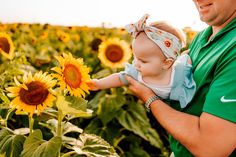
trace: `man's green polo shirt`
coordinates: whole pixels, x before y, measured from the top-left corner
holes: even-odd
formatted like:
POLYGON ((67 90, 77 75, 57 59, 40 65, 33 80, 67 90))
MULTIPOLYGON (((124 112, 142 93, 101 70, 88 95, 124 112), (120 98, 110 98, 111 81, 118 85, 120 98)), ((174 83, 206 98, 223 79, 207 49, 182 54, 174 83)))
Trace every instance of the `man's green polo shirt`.
MULTIPOLYGON (((192 43, 190 47, 190 56, 192 60, 193 68, 193 74, 197 87, 194 97, 187 107, 182 110, 182 111, 193 115, 200 116, 202 112, 205 112, 219 117, 232 122, 236 124, 236 17, 224 28, 219 32, 208 42, 208 39, 212 33, 212 27, 209 27, 205 30, 199 33, 196 37, 192 43)), ((193 156, 189 151, 171 136, 170 137, 170 146, 176 157, 189 157, 193 156)), ((174 102, 170 105, 178 109, 179 109, 174 102)), ((230 155, 236 157, 236 150, 230 155)))

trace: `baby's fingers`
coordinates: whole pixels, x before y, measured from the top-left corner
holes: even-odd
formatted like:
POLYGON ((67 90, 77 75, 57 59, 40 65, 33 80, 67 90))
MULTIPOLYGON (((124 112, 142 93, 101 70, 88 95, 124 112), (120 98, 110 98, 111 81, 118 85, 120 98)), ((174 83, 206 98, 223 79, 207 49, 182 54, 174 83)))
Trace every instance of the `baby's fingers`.
POLYGON ((90 91, 91 90, 95 90, 93 91, 98 90, 96 85, 96 81, 95 80, 91 80, 85 83, 88 85, 90 91))

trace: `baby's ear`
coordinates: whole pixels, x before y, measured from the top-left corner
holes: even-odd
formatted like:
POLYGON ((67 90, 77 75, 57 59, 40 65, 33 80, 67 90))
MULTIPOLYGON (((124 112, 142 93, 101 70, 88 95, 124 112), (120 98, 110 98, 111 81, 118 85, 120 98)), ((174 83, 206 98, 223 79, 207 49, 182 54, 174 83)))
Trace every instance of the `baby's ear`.
POLYGON ((169 69, 172 65, 174 62, 175 61, 171 58, 168 58, 164 60, 163 65, 163 69, 169 69))

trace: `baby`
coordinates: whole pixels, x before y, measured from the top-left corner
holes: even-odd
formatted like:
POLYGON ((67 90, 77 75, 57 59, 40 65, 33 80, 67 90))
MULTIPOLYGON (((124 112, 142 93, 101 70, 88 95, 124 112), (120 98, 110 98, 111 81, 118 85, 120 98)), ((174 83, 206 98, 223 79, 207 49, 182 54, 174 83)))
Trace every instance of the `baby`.
POLYGON ((190 57, 186 54, 179 55, 182 47, 182 43, 185 43, 185 37, 181 31, 176 28, 165 22, 154 23, 151 25, 146 25, 146 21, 149 16, 145 14, 137 23, 128 25, 126 26, 126 30, 131 34, 134 39, 133 40, 132 46, 134 58, 132 64, 126 64, 125 70, 119 73, 115 73, 104 78, 100 79, 93 79, 90 85, 91 90, 107 89, 113 87, 118 87, 129 84, 124 75, 129 75, 131 76, 151 89, 156 93, 156 95, 163 99, 167 99, 179 101, 182 109, 191 101, 196 89, 196 85, 193 79, 192 71, 192 67, 190 57))

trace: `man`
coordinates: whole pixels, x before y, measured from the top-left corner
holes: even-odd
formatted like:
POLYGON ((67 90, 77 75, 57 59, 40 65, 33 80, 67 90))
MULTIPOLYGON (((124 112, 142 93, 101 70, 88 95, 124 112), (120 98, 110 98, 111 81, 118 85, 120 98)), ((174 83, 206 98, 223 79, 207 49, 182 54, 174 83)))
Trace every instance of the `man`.
POLYGON ((192 60, 194 79, 197 85, 197 89, 194 97, 187 107, 179 111, 178 102, 170 102, 170 106, 161 100, 149 89, 128 76, 125 76, 129 82, 129 89, 133 91, 138 97, 146 103, 145 105, 149 108, 154 116, 170 135, 170 145, 175 157, 201 156, 214 157, 236 156, 236 17, 236 5, 235 0, 193 0, 199 13, 201 20, 209 25, 209 27, 197 35, 191 45, 189 54, 192 60))

